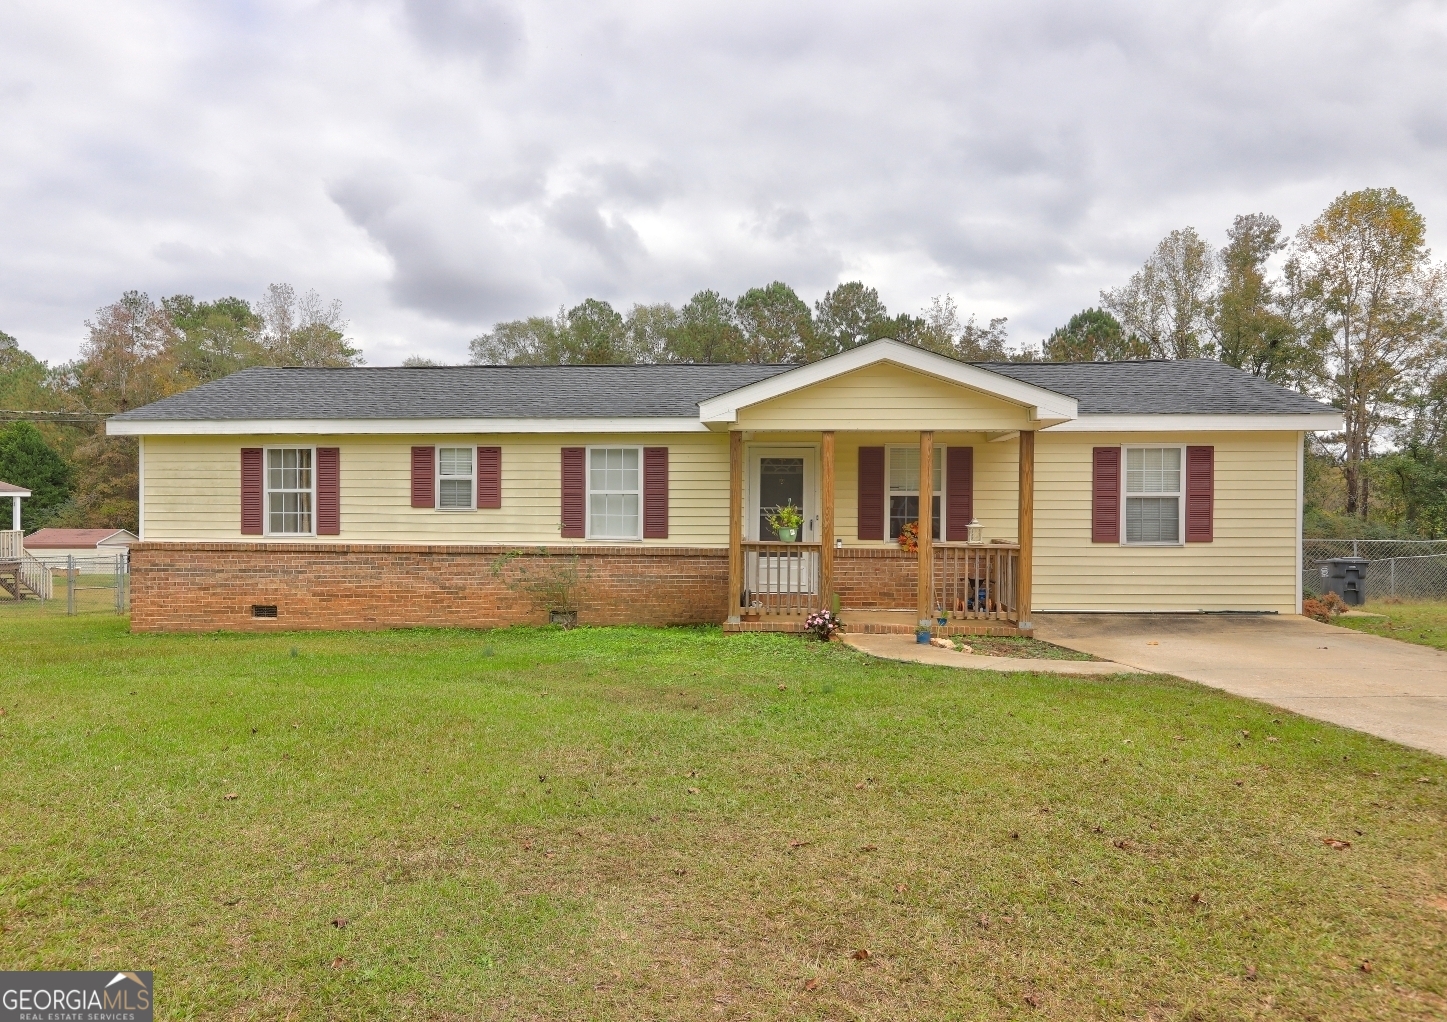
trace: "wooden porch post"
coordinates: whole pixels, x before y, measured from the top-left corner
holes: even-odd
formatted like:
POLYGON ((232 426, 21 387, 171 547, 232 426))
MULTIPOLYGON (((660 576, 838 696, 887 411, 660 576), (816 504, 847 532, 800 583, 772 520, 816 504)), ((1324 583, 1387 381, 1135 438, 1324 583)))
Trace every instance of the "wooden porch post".
POLYGON ((1018 539, 1019 547, 1017 593, 1017 623, 1019 628, 1026 631, 1033 629, 1032 612, 1034 496, 1035 432, 1022 429, 1019 434, 1018 479, 1018 539))
POLYGON ((742 591, 744 569, 742 547, 744 464, 743 433, 734 429, 729 435, 729 586, 727 622, 737 624, 740 620, 740 603, 742 591))
POLYGON ((822 500, 820 527, 821 552, 820 557, 820 591, 821 609, 831 609, 834 590, 835 490, 835 432, 825 430, 822 434, 821 447, 820 485, 822 500))
POLYGON ((933 431, 921 431, 919 452, 920 456, 919 485, 917 610, 919 622, 928 624, 932 619, 932 507, 933 473, 933 431))

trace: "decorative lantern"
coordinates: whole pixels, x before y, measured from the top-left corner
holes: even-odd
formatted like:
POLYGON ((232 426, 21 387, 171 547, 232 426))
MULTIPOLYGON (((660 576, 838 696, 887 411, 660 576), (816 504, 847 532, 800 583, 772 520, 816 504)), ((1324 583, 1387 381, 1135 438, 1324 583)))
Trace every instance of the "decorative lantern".
POLYGON ((977 519, 972 519, 968 525, 967 530, 967 543, 971 545, 978 545, 982 543, 982 527, 980 523, 977 519))

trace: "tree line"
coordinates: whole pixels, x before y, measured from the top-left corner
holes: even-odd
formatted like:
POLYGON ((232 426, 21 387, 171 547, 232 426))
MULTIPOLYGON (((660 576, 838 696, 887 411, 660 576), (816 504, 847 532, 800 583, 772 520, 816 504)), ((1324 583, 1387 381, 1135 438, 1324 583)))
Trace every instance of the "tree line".
MULTIPOLYGON (((586 364, 751 362, 806 363, 885 337, 968 361, 1099 361, 1156 358, 1211 358, 1327 401, 1344 412, 1346 429, 1314 443, 1309 468, 1309 526, 1319 532, 1447 535, 1447 272, 1429 256, 1424 219, 1406 196, 1388 187, 1345 193, 1290 236, 1277 218, 1260 212, 1236 217, 1218 251, 1191 226, 1169 232, 1135 273, 1034 345, 1010 347, 1007 319, 963 316, 949 294, 916 313, 890 313, 876 290, 861 281, 841 282, 811 306, 783 281, 749 289, 735 299, 704 289, 682 304, 636 304, 624 312, 595 297, 555 313, 502 322, 470 341, 469 358, 474 364, 586 364)), ((0 333, 0 415, 22 419, 0 434, 0 480, 51 479, 27 509, 26 524, 135 526, 137 474, 134 442, 104 436, 99 419, 254 365, 346 366, 362 363, 337 303, 273 284, 257 302, 229 297, 204 302, 183 294, 156 301, 130 291, 87 322, 80 358, 51 368, 23 351, 12 337, 0 333)))

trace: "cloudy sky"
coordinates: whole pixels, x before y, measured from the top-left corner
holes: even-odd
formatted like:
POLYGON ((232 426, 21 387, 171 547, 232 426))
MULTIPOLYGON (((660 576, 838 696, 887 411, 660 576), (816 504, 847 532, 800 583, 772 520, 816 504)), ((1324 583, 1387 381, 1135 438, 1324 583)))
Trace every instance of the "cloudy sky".
POLYGON ((1012 340, 1031 343, 1132 272, 1166 231, 1190 223, 1218 244, 1235 213, 1271 211, 1293 230, 1344 189, 1393 184, 1414 199, 1439 241, 1447 227, 1447 5, 1441 2, 1031 2, 850 3, 414 0, 10 2, 0 5, 0 328, 50 361, 74 356, 88 315, 126 290, 253 298, 280 280, 340 300, 370 364, 394 364, 411 352, 461 362, 468 339, 496 322, 599 296, 617 304, 684 299, 704 286, 730 294, 781 278, 811 301, 842 279, 873 283, 892 311, 918 311, 933 295, 952 293, 963 311, 1010 317, 1012 340))

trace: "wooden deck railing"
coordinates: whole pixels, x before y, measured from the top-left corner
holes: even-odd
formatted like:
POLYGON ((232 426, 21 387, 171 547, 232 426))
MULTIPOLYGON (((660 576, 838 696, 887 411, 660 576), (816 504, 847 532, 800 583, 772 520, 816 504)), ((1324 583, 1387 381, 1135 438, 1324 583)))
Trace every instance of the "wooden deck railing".
POLYGON ((21 560, 23 555, 23 532, 19 530, 5 530, 0 532, 0 562, 17 562, 21 560))
POLYGON ((1013 544, 963 545, 937 542, 934 546, 933 577, 933 607, 944 609, 952 619, 973 620, 1018 620, 1017 591, 1019 547, 1013 544))
POLYGON ((744 570, 742 601, 744 611, 753 610, 768 614, 806 614, 819 607, 820 543, 746 542, 742 543, 744 570))

